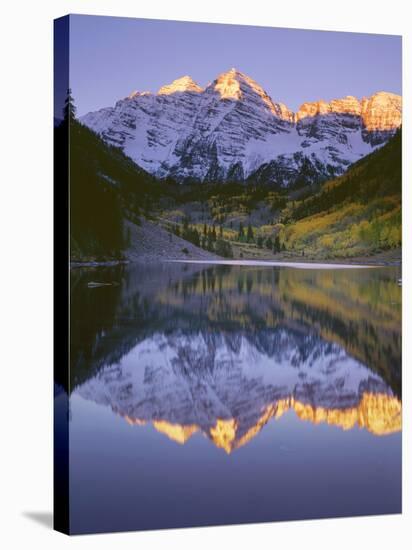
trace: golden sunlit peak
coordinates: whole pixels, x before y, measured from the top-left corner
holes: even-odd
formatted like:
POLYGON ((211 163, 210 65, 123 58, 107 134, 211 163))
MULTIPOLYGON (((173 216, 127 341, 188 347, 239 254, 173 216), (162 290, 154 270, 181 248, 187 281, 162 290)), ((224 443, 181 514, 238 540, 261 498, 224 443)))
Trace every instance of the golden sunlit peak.
POLYGON ((247 95, 248 91, 258 95, 271 113, 280 118, 293 123, 294 115, 284 104, 280 103, 274 104, 271 98, 259 84, 253 79, 235 68, 231 68, 230 70, 219 75, 215 82, 214 88, 220 95, 221 99, 232 99, 241 100, 244 91, 247 95))
POLYGON ((235 77, 242 75, 234 67, 228 71, 219 75, 216 81, 214 89, 219 93, 222 99, 241 99, 241 92, 239 80, 235 77))
POLYGON ((366 129, 370 131, 381 130, 392 130, 399 127, 402 121, 402 98, 398 95, 386 92, 379 92, 369 97, 365 97, 360 100, 353 96, 348 95, 340 99, 334 99, 329 102, 322 100, 314 102, 307 102, 301 105, 295 117, 297 122, 307 117, 313 117, 318 115, 345 114, 361 117, 366 129))
POLYGON ((204 91, 190 76, 186 75, 182 77, 175 80, 170 84, 164 86, 159 89, 158 95, 169 95, 178 92, 194 92, 198 93, 204 91))
POLYGON ((194 425, 184 425, 174 424, 164 420, 158 420, 153 422, 153 425, 157 431, 164 434, 172 440, 180 444, 184 444, 191 436, 199 430, 198 426, 194 425))
POLYGON ((210 435, 212 440, 216 446, 225 450, 227 454, 231 453, 236 436, 237 425, 235 419, 217 419, 215 427, 210 428, 210 435))

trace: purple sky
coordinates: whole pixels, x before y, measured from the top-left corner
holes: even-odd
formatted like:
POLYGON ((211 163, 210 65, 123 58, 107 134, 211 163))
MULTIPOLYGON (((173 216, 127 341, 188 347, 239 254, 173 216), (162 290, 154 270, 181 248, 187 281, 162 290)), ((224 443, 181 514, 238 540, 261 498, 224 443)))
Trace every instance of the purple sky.
POLYGON ((396 36, 297 30, 273 28, 106 17, 74 15, 70 19, 70 81, 79 115, 111 105, 134 90, 156 92, 159 87, 187 74, 202 86, 215 79, 218 74, 234 67, 255 79, 275 101, 281 101, 294 111, 305 101, 328 100, 349 95, 360 97, 382 90, 401 94, 401 37, 396 36))

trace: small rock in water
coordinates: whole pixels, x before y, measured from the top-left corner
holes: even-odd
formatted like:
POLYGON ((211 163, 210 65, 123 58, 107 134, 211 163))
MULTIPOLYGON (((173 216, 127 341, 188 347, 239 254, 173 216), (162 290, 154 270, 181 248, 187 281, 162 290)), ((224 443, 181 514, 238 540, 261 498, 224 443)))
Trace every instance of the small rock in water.
POLYGON ((91 281, 87 283, 88 288, 95 288, 105 286, 111 286, 111 283, 107 283, 91 281))

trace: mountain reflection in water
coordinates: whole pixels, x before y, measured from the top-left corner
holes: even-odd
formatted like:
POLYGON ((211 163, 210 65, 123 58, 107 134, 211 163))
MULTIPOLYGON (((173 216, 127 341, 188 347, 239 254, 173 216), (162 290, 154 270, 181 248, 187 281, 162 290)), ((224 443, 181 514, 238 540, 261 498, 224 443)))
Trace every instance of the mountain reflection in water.
POLYGON ((161 264, 154 266, 133 266, 71 272, 71 394, 107 407, 133 425, 151 424, 157 431, 182 445, 195 434, 202 433, 215 445, 229 453, 251 441, 269 421, 279 419, 290 410, 301 420, 337 426, 345 431, 358 426, 375 435, 386 435, 401 430, 401 290, 397 284, 398 270, 394 268, 335 270, 304 270, 284 268, 161 264), (91 280, 115 282, 120 285, 89 289, 86 284, 91 280))

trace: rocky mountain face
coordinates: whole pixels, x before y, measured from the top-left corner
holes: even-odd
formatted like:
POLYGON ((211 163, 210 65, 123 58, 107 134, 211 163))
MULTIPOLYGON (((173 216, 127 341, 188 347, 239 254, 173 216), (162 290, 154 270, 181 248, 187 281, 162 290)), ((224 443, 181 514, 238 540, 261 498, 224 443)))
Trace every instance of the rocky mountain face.
POLYGON ((158 178, 172 177, 178 181, 252 181, 287 186, 320 181, 343 173, 348 166, 387 141, 401 124, 401 96, 382 91, 362 100, 351 96, 329 102, 304 103, 296 114, 281 103, 273 101, 260 85, 251 78, 232 68, 202 89, 188 75, 160 88, 159 92, 134 92, 111 107, 88 113, 80 121, 96 132, 108 143, 119 147, 140 166, 158 178))
POLYGON ((179 443, 184 443, 196 432, 202 433, 216 445, 229 453, 250 441, 270 419, 278 418, 291 409, 299 418, 316 423, 324 422, 348 429, 358 426, 378 435, 399 431, 401 421, 401 404, 384 381, 336 344, 327 342, 317 336, 279 329, 266 333, 267 343, 264 349, 245 335, 201 332, 188 334, 178 330, 172 333, 156 333, 136 345, 120 362, 107 366, 77 388, 74 392, 84 398, 109 407, 131 424, 138 425, 150 423, 158 430, 179 443))

